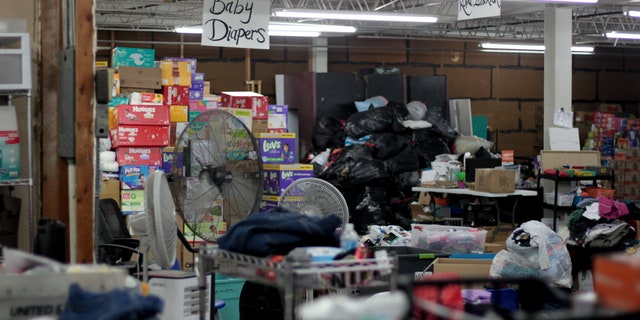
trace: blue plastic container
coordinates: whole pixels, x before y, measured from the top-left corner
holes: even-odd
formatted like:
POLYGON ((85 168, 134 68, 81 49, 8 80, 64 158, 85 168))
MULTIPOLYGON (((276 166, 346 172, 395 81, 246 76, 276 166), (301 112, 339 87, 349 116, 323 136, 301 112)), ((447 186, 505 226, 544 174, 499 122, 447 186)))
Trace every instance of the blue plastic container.
POLYGON ((216 274, 215 289, 215 300, 223 300, 227 303, 223 308, 219 310, 221 319, 226 320, 240 320, 239 303, 240 296, 245 279, 241 278, 236 278, 224 276, 225 275, 216 274))

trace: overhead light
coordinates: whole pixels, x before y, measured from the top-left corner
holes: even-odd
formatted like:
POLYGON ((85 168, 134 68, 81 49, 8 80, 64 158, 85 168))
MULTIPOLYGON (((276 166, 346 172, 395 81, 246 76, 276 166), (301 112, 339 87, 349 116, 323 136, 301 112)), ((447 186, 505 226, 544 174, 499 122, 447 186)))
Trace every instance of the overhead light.
POLYGON ((174 32, 178 33, 195 34, 202 34, 203 29, 202 28, 201 26, 185 26, 181 27, 176 27, 174 28, 174 32))
POLYGON ((598 3, 598 0, 541 0, 537 2, 557 2, 572 3, 576 3, 593 4, 598 3))
POLYGON ((623 32, 619 32, 614 31, 606 33, 606 37, 608 38, 623 39, 640 39, 640 33, 623 32))
POLYGON ((349 11, 328 11, 310 10, 298 9, 296 10, 285 10, 275 11, 274 15, 278 17, 312 19, 335 20, 348 20, 371 21, 398 22, 425 23, 433 23, 438 21, 437 17, 426 15, 414 15, 390 13, 371 12, 349 11))
POLYGON ((271 22, 269 25, 269 32, 278 31, 295 31, 326 32, 349 33, 354 33, 358 30, 356 27, 340 25, 329 25, 317 24, 295 23, 291 23, 271 22))
POLYGON ((623 11, 624 15, 631 17, 637 18, 640 17, 640 9, 635 9, 623 8, 623 11))
MULTIPOLYGON (((485 43, 480 43, 480 47, 487 50, 482 50, 487 52, 516 53, 544 53, 545 49, 545 46, 540 44, 523 44, 501 43, 495 43, 483 42, 485 43)), ((573 54, 592 54, 594 50, 594 46, 572 46, 571 50, 573 54)))

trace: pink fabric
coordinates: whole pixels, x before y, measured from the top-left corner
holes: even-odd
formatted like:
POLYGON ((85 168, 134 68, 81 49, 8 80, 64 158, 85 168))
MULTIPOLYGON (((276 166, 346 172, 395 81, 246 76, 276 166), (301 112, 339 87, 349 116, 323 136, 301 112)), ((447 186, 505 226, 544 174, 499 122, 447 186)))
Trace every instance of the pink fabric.
POLYGON ((601 217, 609 219, 616 219, 621 216, 627 215, 629 212, 627 207, 624 203, 618 202, 602 196, 598 196, 597 200, 599 204, 599 213, 601 217))

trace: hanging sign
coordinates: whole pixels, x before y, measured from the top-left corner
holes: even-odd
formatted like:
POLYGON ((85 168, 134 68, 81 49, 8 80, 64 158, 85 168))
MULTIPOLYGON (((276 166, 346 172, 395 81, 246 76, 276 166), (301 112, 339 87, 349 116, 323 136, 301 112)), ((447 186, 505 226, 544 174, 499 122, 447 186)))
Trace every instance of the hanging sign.
POLYGON ((458 20, 465 20, 489 17, 500 16, 501 12, 501 0, 458 0, 459 5, 458 8, 458 20))
POLYGON ((269 49, 269 41, 268 30, 270 10, 270 1, 260 0, 204 0, 201 45, 206 46, 231 47, 238 48, 263 49, 269 49))

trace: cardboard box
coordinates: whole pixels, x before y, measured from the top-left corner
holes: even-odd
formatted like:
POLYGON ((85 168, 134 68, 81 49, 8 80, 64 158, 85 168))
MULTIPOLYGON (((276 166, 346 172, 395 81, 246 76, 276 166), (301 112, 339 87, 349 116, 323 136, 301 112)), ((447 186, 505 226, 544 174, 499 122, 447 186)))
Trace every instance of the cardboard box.
POLYGON ((267 133, 268 131, 268 122, 267 120, 253 119, 252 122, 252 133, 255 137, 256 136, 261 133, 267 133))
POLYGON ((222 107, 231 108, 251 109, 253 112, 253 119, 268 119, 268 97, 251 91, 228 91, 226 92, 222 92, 221 97, 222 107))
POLYGON ((117 179, 109 179, 107 180, 103 180, 99 196, 100 199, 105 199, 109 198, 114 199, 120 206, 120 181, 117 179))
POLYGON ((204 97, 204 90, 192 89, 190 89, 189 95, 189 99, 192 100, 202 100, 204 97))
POLYGON ((477 191, 495 193, 510 193, 515 191, 515 170, 499 169, 488 169, 484 168, 482 169, 476 169, 475 178, 475 190, 477 191))
POLYGON ((120 199, 121 212, 126 215, 135 213, 144 212, 145 206, 144 194, 144 190, 121 190, 120 199))
POLYGON ((125 165, 120 167, 120 171, 119 178, 121 182, 121 190, 129 190, 144 189, 146 180, 149 175, 157 170, 160 166, 138 165, 125 165))
POLYGON ((636 311, 640 310, 640 278, 640 256, 620 253, 619 254, 601 255, 595 256, 593 267, 593 279, 594 289, 600 303, 606 307, 625 312, 636 311))
POLYGON ((252 114, 251 110, 246 109, 230 108, 223 108, 221 109, 229 113, 240 120, 247 128, 250 132, 252 129, 252 114))
POLYGON ((263 167, 264 180, 263 189, 263 194, 270 195, 280 196, 283 190, 287 188, 290 184, 299 179, 306 178, 311 178, 314 176, 313 165, 309 164, 265 164, 263 167))
MULTIPOLYGON (((140 105, 164 105, 164 98, 163 94, 154 93, 146 92, 138 92, 140 95, 140 105)), ((132 101, 131 97, 128 101, 132 101)))
POLYGON ((196 111, 200 111, 202 112, 220 108, 221 107, 221 103, 217 100, 190 100, 189 103, 189 112, 196 111))
POLYGON ((154 68, 155 53, 155 49, 143 48, 116 47, 112 50, 111 63, 111 67, 128 66, 133 67, 154 68))
POLYGON ((190 90, 188 86, 169 85, 165 85, 161 88, 163 89, 163 94, 165 98, 165 104, 170 105, 189 105, 189 92, 190 90))
POLYGON ((295 157, 296 152, 295 147, 296 137, 296 133, 261 133, 257 135, 259 147, 258 145, 263 164, 291 164, 296 162, 295 157))
POLYGON ((127 104, 125 105, 121 105, 114 107, 110 110, 112 114, 110 118, 111 122, 110 128, 112 129, 120 125, 152 126, 166 126, 170 124, 169 109, 167 106, 158 105, 131 105, 127 104))
POLYGON ((205 73, 192 72, 192 86, 194 82, 202 82, 204 85, 205 77, 205 73))
POLYGON ((191 74, 192 74, 196 73, 197 65, 197 59, 192 58, 172 57, 166 57, 162 59, 162 61, 175 62, 183 62, 187 64, 187 71, 191 74))
POLYGON ((268 105, 268 132, 273 133, 284 133, 288 132, 287 124, 288 122, 288 106, 284 105, 268 105))
POLYGON ((120 147, 115 149, 116 153, 116 160, 120 166, 129 165, 147 165, 158 166, 162 164, 161 147, 120 147))
MULTIPOLYGON (((177 146, 181 135, 186 129, 188 125, 188 122, 172 122, 170 125, 170 134, 169 141, 170 139, 168 146, 177 146)), ((186 146, 187 142, 186 140, 187 136, 185 134, 185 136, 181 142, 180 141, 180 146, 186 146)))
POLYGON ((191 64, 187 61, 174 61, 162 60, 160 66, 161 64, 161 84, 165 86, 182 86, 191 87, 191 64))
POLYGON ((155 90, 156 89, 161 89, 162 83, 161 70, 157 68, 147 68, 127 66, 120 66, 117 70, 119 75, 121 92, 125 88, 135 88, 155 90))
POLYGON ((434 261, 433 270, 434 273, 450 272, 459 274, 461 278, 488 278, 490 274, 490 269, 492 260, 488 259, 471 259, 449 258, 438 258, 434 261))
POLYGON ((506 243, 502 242, 504 243, 491 242, 493 243, 485 243, 484 249, 484 253, 491 253, 496 254, 501 251, 506 249, 506 243))
POLYGON ((187 122, 188 120, 188 106, 186 105, 169 105, 170 122, 174 123, 177 122, 187 122))
POLYGON ((162 170, 166 173, 175 173, 176 177, 180 177, 184 176, 184 157, 183 159, 184 153, 182 152, 177 152, 174 147, 166 147, 162 149, 162 162, 161 166, 162 170), (174 172, 172 167, 174 164, 174 162, 176 167, 174 172))
POLYGON ((269 195, 263 195, 260 202, 259 208, 259 212, 268 212, 276 208, 277 208, 280 198, 279 196, 269 195))
POLYGON ((20 178, 20 139, 18 130, 15 106, 0 106, 0 180, 12 180, 20 178))
POLYGON ((143 126, 121 125, 118 126, 110 130, 110 135, 112 147, 116 148, 124 146, 158 146, 163 147, 168 145, 169 141, 169 126, 143 126))
POLYGON ((202 81, 193 80, 193 76, 192 78, 192 83, 191 81, 190 91, 204 91, 205 83, 206 82, 202 81))

